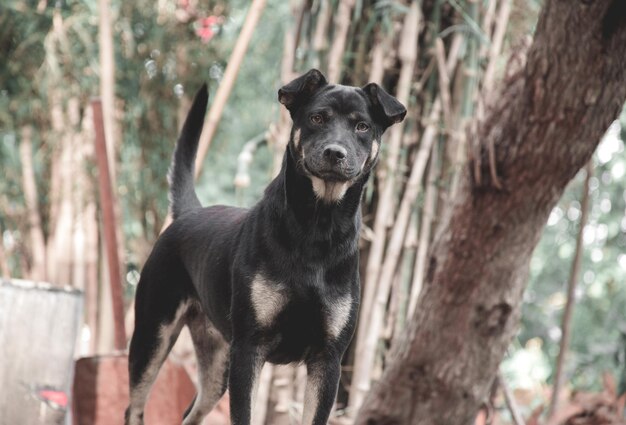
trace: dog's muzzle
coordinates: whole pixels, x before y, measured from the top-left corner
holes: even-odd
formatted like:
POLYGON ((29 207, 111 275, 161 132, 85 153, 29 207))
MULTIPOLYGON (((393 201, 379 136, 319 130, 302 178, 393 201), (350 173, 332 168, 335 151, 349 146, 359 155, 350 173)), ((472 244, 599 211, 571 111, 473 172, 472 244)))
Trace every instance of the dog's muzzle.
POLYGON ((360 168, 356 166, 355 162, 348 153, 347 149, 337 143, 332 143, 325 146, 320 150, 310 155, 306 155, 304 163, 305 168, 308 173, 325 181, 334 182, 346 182, 352 180, 358 176, 360 172, 360 168))

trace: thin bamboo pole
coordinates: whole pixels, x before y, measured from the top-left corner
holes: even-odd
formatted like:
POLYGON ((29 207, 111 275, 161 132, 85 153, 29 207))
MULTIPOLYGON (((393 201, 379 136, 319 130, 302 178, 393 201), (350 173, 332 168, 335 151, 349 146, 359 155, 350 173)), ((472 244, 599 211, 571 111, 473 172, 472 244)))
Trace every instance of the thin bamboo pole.
POLYGON ((320 52, 326 49, 328 45, 327 36, 328 31, 327 30, 330 19, 332 15, 332 8, 330 4, 330 0, 321 0, 320 5, 320 9, 318 13, 312 44, 313 50, 320 54, 320 52))
POLYGON ((263 368, 259 377, 259 384, 256 396, 256 400, 253 400, 254 405, 253 414, 251 422, 251 425, 264 425, 266 417, 268 405, 268 400, 270 395, 273 372, 273 367, 270 363, 266 363, 263 368))
POLYGON ((559 397, 564 381, 564 366, 571 336, 571 322, 575 301, 575 291, 581 266, 583 250, 583 239, 584 229, 587 223, 589 212, 589 207, 590 189, 589 185, 591 177, 593 173, 593 162, 590 160, 585 169, 586 173, 581 202, 581 214, 574 255, 569 277, 567 291, 567 299, 562 320, 562 336, 559 348, 559 352, 556 363, 556 370, 554 378, 554 385, 547 418, 551 418, 555 413, 559 402, 559 397))
POLYGON ((33 260, 33 264, 30 273, 30 278, 34 280, 46 280, 46 250, 41 217, 39 211, 37 188, 33 164, 32 139, 32 127, 27 125, 22 130, 22 134, 19 150, 22 167, 22 180, 27 213, 33 260))
MULTIPOLYGON (((488 0, 488 3, 484 13, 481 27, 484 33, 488 38, 491 34, 492 28, 498 0, 488 0)), ((484 58, 487 54, 489 46, 485 43, 480 47, 479 57, 484 58)))
POLYGON ((114 324, 114 345, 117 350, 124 350, 126 345, 126 337, 124 321, 124 313, 120 266, 117 251, 117 241, 114 208, 114 195, 112 189, 107 158, 107 151, 102 112, 102 104, 100 100, 94 98, 92 105, 95 131, 96 157, 99 173, 100 202, 103 215, 103 224, 110 282, 114 324))
POLYGON ((409 299, 409 307, 407 313, 407 320, 411 319, 414 313, 418 298, 422 288, 425 271, 426 260, 428 251, 437 195, 437 179, 439 175, 439 157, 437 148, 434 146, 432 152, 426 192, 422 216, 418 246, 414 267, 413 277, 409 299))
POLYGON ((511 0, 503 0, 499 10, 495 28, 488 55, 488 61, 483 78, 483 93, 488 95, 493 86, 496 67, 499 56, 502 49, 503 42, 507 27, 511 10, 511 0))
POLYGON ((378 34, 375 39, 375 43, 372 49, 371 55, 372 57, 370 65, 370 71, 368 81, 370 83, 382 84, 385 68, 385 59, 387 52, 389 40, 388 37, 378 34))
POLYGON ((331 83, 338 83, 340 78, 343 62, 343 58, 345 51, 347 36, 351 21, 351 13, 355 3, 355 0, 340 0, 339 6, 335 21, 335 34, 329 54, 328 67, 328 81, 331 83))
POLYGON ((110 0, 98 0, 99 25, 98 38, 99 42, 100 76, 100 94, 102 101, 102 105, 104 125, 104 129, 107 145, 107 159, 111 177, 111 181, 114 188, 116 181, 116 163, 115 159, 116 143, 115 136, 116 136, 114 112, 115 104, 115 62, 113 42, 110 0))
POLYGON ((257 24, 260 18, 267 0, 253 0, 240 33, 228 62, 227 66, 204 125, 199 143, 198 151, 195 163, 195 178, 197 179, 202 169, 202 165, 207 153, 213 137, 216 131, 226 103, 229 97, 237 77, 240 67, 257 24))
POLYGON ((439 36, 435 41, 435 54, 437 62, 437 67, 439 78, 439 86, 443 113, 445 125, 446 128, 451 128, 452 122, 450 87, 450 78, 447 71, 445 49, 443 41, 439 36))
MULTIPOLYGON (((3 279, 10 279, 11 275, 10 270, 7 259, 7 256, 4 247, 3 239, 1 237, 0 239, 0 267, 2 278, 3 279)), ((0 237, 3 233, 2 229, 0 226, 0 237)))

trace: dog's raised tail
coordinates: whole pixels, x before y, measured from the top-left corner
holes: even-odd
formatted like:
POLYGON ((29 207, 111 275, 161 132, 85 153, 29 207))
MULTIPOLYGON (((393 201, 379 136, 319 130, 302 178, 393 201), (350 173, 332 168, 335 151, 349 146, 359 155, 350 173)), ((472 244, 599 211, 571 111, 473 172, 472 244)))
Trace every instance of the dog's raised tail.
POLYGON ((196 94, 178 139, 168 175, 170 187, 170 207, 173 219, 175 219, 188 210, 201 207, 201 204, 195 192, 194 179, 195 160, 208 102, 208 93, 207 86, 205 83, 196 94))

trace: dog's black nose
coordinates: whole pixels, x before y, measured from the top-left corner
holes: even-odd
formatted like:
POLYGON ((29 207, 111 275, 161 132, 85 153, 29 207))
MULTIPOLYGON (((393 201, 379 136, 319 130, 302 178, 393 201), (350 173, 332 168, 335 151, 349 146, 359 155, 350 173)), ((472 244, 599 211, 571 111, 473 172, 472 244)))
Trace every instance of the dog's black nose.
POLYGON ((326 147, 324 151, 324 157, 336 163, 341 162, 346 158, 347 154, 346 149, 340 146, 335 144, 331 144, 326 147))

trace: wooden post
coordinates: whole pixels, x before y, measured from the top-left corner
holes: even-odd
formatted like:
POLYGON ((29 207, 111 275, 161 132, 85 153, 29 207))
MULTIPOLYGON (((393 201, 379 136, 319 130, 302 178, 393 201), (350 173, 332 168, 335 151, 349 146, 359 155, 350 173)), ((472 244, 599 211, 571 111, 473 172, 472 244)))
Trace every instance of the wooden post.
POLYGON ((109 171, 107 155, 107 149, 103 123, 102 104, 99 99, 93 99, 92 106, 94 119, 96 156, 97 161, 100 201, 103 217, 104 238, 108 264, 111 289, 114 325, 114 345, 117 350, 125 350, 126 342, 124 323, 124 314, 120 268, 117 250, 117 241, 114 208, 113 204, 114 200, 109 171))

